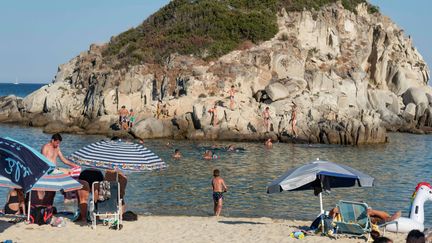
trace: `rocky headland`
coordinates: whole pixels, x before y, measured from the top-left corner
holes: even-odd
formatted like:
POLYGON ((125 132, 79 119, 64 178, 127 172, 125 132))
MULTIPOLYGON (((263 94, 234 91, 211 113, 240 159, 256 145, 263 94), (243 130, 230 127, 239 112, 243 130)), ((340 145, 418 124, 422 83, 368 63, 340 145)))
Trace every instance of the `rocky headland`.
POLYGON ((12 96, 0 97, 0 122, 14 122, 41 127, 47 132, 64 132, 111 135, 118 132, 112 130, 112 125, 118 121, 118 110, 123 105, 136 111, 138 119, 130 134, 139 138, 161 138, 219 140, 239 140, 258 141, 269 137, 283 141, 358 145, 363 144, 383 143, 387 141, 386 131, 395 131, 422 133, 429 132, 432 126, 432 89, 428 85, 429 69, 419 52, 415 48, 410 37, 387 17, 378 12, 370 13, 366 4, 359 4, 354 11, 348 10, 339 2, 323 6, 319 10, 287 11, 283 8, 277 11, 277 33, 269 40, 257 42, 246 41, 238 48, 218 58, 207 59, 200 56, 171 53, 161 62, 138 63, 119 67, 106 62, 104 53, 110 44, 93 45, 86 51, 59 67, 54 81, 22 99, 12 96), (169 115, 156 118, 157 103, 159 99, 166 105, 169 115), (297 104, 297 136, 293 136, 292 125, 292 103, 297 104), (268 133, 264 125, 263 110, 269 106, 271 127, 268 133), (230 109, 230 100, 228 91, 233 84, 236 91, 234 109, 230 109), (211 125, 212 114, 208 112, 216 103, 218 126, 211 125))

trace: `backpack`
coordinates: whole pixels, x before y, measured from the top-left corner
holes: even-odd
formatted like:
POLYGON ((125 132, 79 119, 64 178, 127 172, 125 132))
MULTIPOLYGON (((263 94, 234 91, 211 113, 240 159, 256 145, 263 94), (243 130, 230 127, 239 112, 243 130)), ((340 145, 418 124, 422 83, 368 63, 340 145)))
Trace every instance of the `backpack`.
POLYGON ((137 215, 131 211, 127 211, 122 215, 122 219, 125 221, 136 221, 137 219, 137 215))
POLYGON ((30 223, 41 225, 45 224, 49 224, 51 221, 54 211, 52 206, 47 206, 49 207, 43 206, 35 206, 37 207, 32 206, 30 212, 30 223))

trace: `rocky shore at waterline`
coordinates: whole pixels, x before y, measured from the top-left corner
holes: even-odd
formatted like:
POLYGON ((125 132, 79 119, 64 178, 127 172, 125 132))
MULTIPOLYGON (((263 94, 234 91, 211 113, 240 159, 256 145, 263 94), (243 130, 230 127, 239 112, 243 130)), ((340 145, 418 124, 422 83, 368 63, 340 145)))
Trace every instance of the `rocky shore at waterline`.
POLYGON ((138 138, 159 138, 257 141, 270 137, 284 141, 338 144, 369 144, 386 142, 386 131, 395 131, 421 133, 430 132, 432 125, 432 88, 428 86, 429 70, 422 57, 402 30, 388 18, 378 13, 368 13, 365 5, 359 5, 355 13, 345 9, 339 4, 333 4, 316 11, 288 12, 282 11, 277 15, 279 31, 274 38, 256 45, 251 43, 216 60, 206 61, 196 57, 172 54, 165 64, 141 64, 115 70, 103 62, 104 45, 94 45, 67 63, 60 66, 54 81, 22 99, 12 96, 0 97, 0 122, 12 122, 41 127, 47 132, 67 132, 89 134, 113 134, 112 125, 118 121, 117 110, 124 105, 137 113, 137 121, 130 134, 138 138), (168 116, 155 119, 158 99, 167 106, 168 116), (292 136, 292 103, 297 104, 297 137, 292 136), (265 130, 263 112, 269 106, 271 128, 269 133, 265 130), (230 110, 230 101, 228 91, 233 84, 236 89, 234 110, 230 110), (211 125, 212 114, 207 111, 216 104, 217 128, 211 125))

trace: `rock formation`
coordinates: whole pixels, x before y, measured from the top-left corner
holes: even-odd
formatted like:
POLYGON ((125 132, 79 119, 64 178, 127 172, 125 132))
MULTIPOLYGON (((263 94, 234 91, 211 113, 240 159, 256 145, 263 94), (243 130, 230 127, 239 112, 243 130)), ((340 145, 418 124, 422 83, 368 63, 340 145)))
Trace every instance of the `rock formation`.
POLYGON ((281 11, 278 15, 279 32, 273 39, 244 49, 234 51, 214 61, 206 62, 197 57, 172 54, 164 65, 150 64, 136 65, 121 69, 114 69, 104 63, 102 53, 106 45, 92 45, 89 49, 60 67, 53 83, 45 86, 21 100, 11 97, 1 98, 0 103, 0 121, 22 121, 37 126, 47 126, 46 131, 61 131, 95 133, 109 133, 111 125, 117 121, 117 110, 123 105, 138 112, 138 121, 131 131, 134 136, 141 138, 169 137, 179 139, 244 140, 254 141, 270 137, 284 141, 341 144, 365 144, 386 142, 386 130, 419 132, 428 131, 432 124, 432 90, 427 84, 429 77, 429 69, 409 37, 387 17, 377 13, 369 15, 365 5, 359 5, 354 13, 343 8, 341 4, 331 4, 318 11, 291 12, 281 11), (167 105, 168 115, 156 120, 156 103, 159 98, 167 105), (268 133, 263 124, 263 109, 270 107, 271 129, 268 133), (295 102, 297 109, 297 136, 293 136, 292 125, 292 107, 295 102), (236 89, 234 110, 230 110, 228 92, 232 84, 236 89), (216 104, 217 127, 210 125, 212 117, 208 110, 216 104))

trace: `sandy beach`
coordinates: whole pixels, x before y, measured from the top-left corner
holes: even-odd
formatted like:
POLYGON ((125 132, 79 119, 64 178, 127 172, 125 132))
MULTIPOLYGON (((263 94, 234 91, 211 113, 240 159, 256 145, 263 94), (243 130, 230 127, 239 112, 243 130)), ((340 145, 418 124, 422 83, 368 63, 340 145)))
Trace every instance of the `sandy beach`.
MULTIPOLYGON (((0 220, 0 241, 9 240, 26 243, 29 242, 81 242, 85 241, 86 243, 95 242, 296 242, 300 241, 307 242, 366 242, 362 239, 351 239, 346 237, 335 240, 327 237, 311 235, 301 240, 290 238, 289 234, 302 226, 309 226, 310 222, 306 221, 286 220, 281 219, 261 218, 195 217, 179 216, 139 216, 138 221, 132 222, 124 222, 124 226, 122 230, 118 231, 112 230, 100 223, 95 231, 89 226, 80 226, 69 221, 64 228, 58 228, 48 225, 40 226, 21 223, 15 225, 11 224, 4 220, 0 220)), ((394 242, 404 242, 407 234, 398 234, 386 232, 386 236, 394 240, 394 242)))

